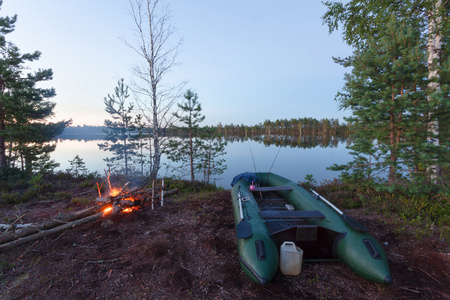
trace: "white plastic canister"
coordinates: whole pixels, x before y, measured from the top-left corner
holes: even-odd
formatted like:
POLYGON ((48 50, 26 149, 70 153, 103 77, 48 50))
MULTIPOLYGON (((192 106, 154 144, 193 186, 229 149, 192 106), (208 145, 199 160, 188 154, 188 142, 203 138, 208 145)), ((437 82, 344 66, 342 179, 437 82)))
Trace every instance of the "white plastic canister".
POLYGON ((295 276, 301 274, 301 269, 303 254, 303 250, 299 247, 296 246, 294 242, 286 241, 281 245, 280 254, 280 269, 283 274, 288 275, 293 275, 295 276))

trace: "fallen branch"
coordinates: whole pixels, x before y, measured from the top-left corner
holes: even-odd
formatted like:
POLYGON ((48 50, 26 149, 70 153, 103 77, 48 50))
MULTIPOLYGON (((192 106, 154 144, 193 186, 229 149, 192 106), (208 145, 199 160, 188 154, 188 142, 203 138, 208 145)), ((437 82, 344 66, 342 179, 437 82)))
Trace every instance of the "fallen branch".
POLYGON ((19 261, 28 251, 38 243, 38 241, 35 241, 32 245, 25 250, 16 260, 17 261, 19 261))
MULTIPOLYGON (((164 197, 167 196, 175 194, 179 191, 178 190, 177 188, 167 191, 164 191, 163 193, 164 197)), ((161 193, 159 193, 155 195, 154 194, 153 199, 157 199, 161 198, 161 193)))
POLYGON ((412 266, 412 267, 417 269, 421 271, 427 275, 432 279, 441 285, 444 286, 441 282, 436 279, 428 273, 422 269, 418 267, 414 266, 412 266))

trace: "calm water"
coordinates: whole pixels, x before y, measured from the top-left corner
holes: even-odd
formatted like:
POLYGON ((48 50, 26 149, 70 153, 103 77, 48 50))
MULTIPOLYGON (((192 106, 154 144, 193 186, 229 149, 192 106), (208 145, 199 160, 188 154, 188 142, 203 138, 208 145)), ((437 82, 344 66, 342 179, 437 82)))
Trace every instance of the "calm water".
MULTIPOLYGON (((267 172, 273 166, 271 172, 278 174, 294 181, 304 180, 306 174, 312 174, 314 178, 318 181, 328 180, 337 177, 339 173, 334 171, 327 170, 325 169, 335 163, 341 164, 349 162, 352 159, 345 147, 345 142, 340 142, 337 147, 329 148, 317 147, 308 149, 285 147, 280 148, 274 145, 269 146, 253 141, 246 141, 244 142, 229 142, 226 148, 227 154, 225 155, 227 170, 216 181, 217 185, 229 189, 233 177, 240 173, 247 171, 254 172, 256 166, 256 171, 267 172), (255 163, 254 167, 251 153, 252 152, 255 163)), ((102 175, 107 166, 103 159, 111 154, 98 149, 97 145, 100 141, 59 140, 56 149, 51 155, 54 160, 60 164, 59 170, 64 170, 70 167, 69 160, 72 160, 77 154, 81 157, 90 171, 97 171, 102 175)), ((167 176, 172 174, 163 169, 159 172, 159 176, 167 176)), ((171 163, 163 156, 162 163, 171 163)))

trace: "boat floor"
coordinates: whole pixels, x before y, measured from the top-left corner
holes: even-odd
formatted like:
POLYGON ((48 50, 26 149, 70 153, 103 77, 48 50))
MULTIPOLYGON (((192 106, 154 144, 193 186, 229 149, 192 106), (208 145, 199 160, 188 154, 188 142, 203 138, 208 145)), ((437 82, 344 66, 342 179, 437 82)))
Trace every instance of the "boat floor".
MULTIPOLYGON (((288 208, 289 204, 288 201, 281 197, 273 191, 255 191, 253 194, 258 205, 261 213, 266 212, 286 212, 290 211, 288 208)), ((275 233, 290 227, 301 225, 306 225, 305 220, 300 218, 298 219, 270 219, 266 218, 265 222, 268 229, 271 234, 275 233)))
POLYGON ((260 209, 260 217, 265 220, 266 226, 270 234, 278 244, 279 247, 283 242, 288 241, 295 242, 295 244, 304 250, 304 261, 331 260, 336 260, 336 256, 333 252, 333 242, 339 235, 339 233, 326 229, 316 225, 309 225, 305 220, 309 218, 322 218, 326 217, 319 211, 298 211, 292 210, 288 201, 281 197, 273 190, 267 190, 265 191, 260 190, 253 192, 254 197, 260 209))

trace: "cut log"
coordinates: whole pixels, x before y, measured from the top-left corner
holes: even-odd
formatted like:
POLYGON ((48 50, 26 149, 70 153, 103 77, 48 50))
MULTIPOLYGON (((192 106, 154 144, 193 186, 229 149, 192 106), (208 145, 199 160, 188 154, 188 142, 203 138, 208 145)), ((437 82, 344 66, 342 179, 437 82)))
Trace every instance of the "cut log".
POLYGON ((129 200, 121 200, 117 202, 121 205, 130 206, 134 206, 136 205, 135 201, 129 200))
POLYGON ((95 212, 92 210, 101 208, 101 205, 96 205, 96 206, 89 208, 73 214, 57 216, 57 217, 46 221, 42 223, 31 226, 28 226, 13 232, 4 233, 0 235, 0 244, 8 243, 19 238, 28 236, 39 232, 43 230, 47 230, 61 225, 70 222, 80 219, 84 218, 93 214, 95 212))
POLYGON ((31 223, 28 223, 30 224, 0 224, 0 230, 1 230, 5 231, 11 228, 18 229, 20 229, 32 226, 35 224, 31 223))
POLYGON ((48 230, 44 230, 38 233, 14 240, 14 241, 0 245, 0 252, 5 251, 20 245, 33 241, 38 240, 43 238, 63 231, 68 230, 80 225, 98 220, 103 216, 103 212, 102 212, 71 222, 65 224, 48 230))
MULTIPOLYGON (((164 191, 164 196, 172 195, 178 192, 178 189, 176 188, 168 191, 164 191)), ((158 194, 154 196, 156 197, 154 198, 160 198, 160 194, 158 194)))

